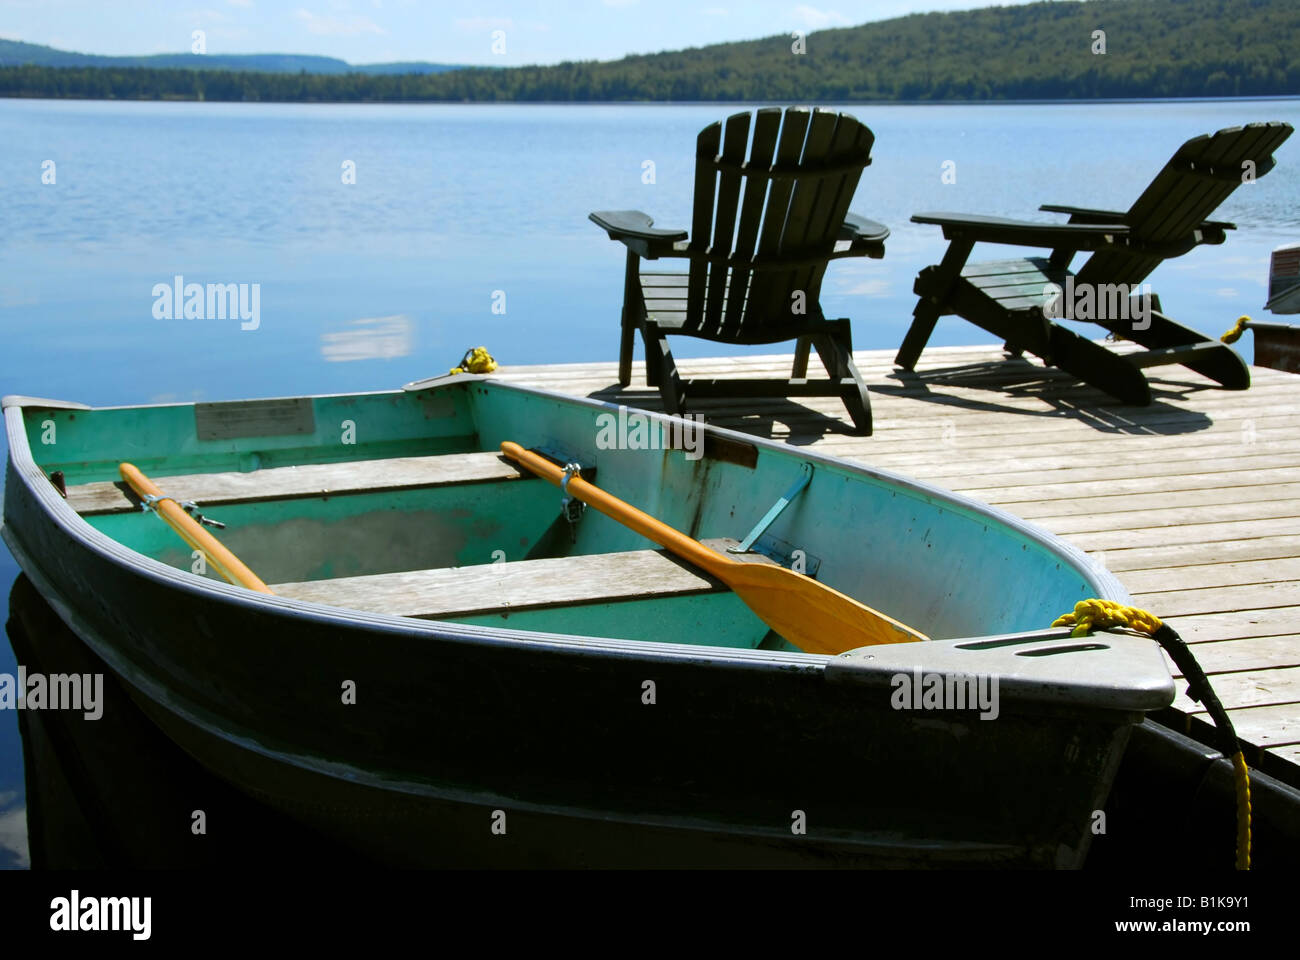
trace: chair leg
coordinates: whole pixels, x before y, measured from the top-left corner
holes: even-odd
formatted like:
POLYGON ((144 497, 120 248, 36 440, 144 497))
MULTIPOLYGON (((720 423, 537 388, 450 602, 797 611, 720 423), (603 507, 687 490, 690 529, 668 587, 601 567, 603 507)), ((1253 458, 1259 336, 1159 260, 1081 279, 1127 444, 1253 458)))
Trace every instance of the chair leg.
POLYGON ((914 309, 914 319, 895 358, 895 364, 905 370, 913 370, 934 329, 940 314, 938 307, 927 299, 920 299, 914 309))
POLYGON ((626 306, 623 312, 621 324, 618 382, 620 386, 625 388, 630 385, 634 345, 635 325, 628 319, 626 306))
POLYGON ((1151 401, 1150 387, 1141 370, 1114 352, 1057 324, 1053 324, 1050 333, 1050 364, 1100 389, 1127 404, 1141 406, 1149 405, 1151 401))
POLYGON ((666 337, 653 322, 648 322, 643 326, 643 330, 647 359, 647 380, 650 385, 658 387, 666 413, 677 415, 683 412, 685 397, 684 385, 679 375, 666 337))
POLYGON ((647 385, 653 387, 659 387, 661 383, 661 372, 663 364, 663 352, 667 347, 667 340, 657 329, 652 322, 641 324, 642 339, 645 350, 646 378, 647 385))
MULTIPOLYGON (((1244 390, 1250 387, 1250 372, 1248 366, 1232 348, 1224 344, 1221 349, 1214 349, 1189 359, 1178 362, 1229 389, 1244 390)), ((1179 323, 1155 309, 1149 314, 1150 326, 1141 332, 1118 327, 1116 331, 1150 349, 1210 342, 1210 338, 1179 323)))
POLYGON ((791 377, 795 379, 804 379, 807 375, 807 368, 810 355, 811 337, 798 337, 791 377))
POLYGON ((625 270, 623 304, 621 315, 621 330, 619 364, 619 383, 622 388, 630 385, 635 333, 636 328, 645 318, 645 307, 640 285, 639 270, 639 256, 629 249, 625 263, 625 270))
POLYGON ((824 367, 831 378, 839 382, 839 395, 860 435, 871 436, 873 428, 870 400, 867 388, 852 358, 846 321, 843 335, 831 334, 818 336, 813 340, 824 367))

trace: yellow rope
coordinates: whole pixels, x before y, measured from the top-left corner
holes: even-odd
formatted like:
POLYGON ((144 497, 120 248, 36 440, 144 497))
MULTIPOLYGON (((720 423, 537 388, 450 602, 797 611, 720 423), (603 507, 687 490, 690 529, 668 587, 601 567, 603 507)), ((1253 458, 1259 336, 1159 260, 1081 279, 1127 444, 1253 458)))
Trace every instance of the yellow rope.
POLYGON ((1079 637, 1086 636, 1093 629, 1105 630, 1114 627, 1124 627, 1151 635, 1162 626, 1162 621, 1147 611, 1101 599, 1091 599, 1077 602, 1074 611, 1059 618, 1052 623, 1051 627, 1074 626, 1072 636, 1079 637))
MULTIPOLYGON (((1077 602, 1073 612, 1060 617, 1052 623, 1052 627, 1074 626, 1071 635, 1075 637, 1087 636, 1094 629, 1103 630, 1122 626, 1150 636, 1163 627, 1161 620, 1146 610, 1096 598, 1077 602)), ((1230 758, 1233 765, 1237 815, 1236 870, 1249 870, 1251 859, 1251 814, 1249 772, 1243 753, 1239 750, 1230 758)), ((1244 317, 1238 321, 1239 329, 1248 318, 1244 317)), ((1230 334, 1224 334, 1224 342, 1231 342, 1227 338, 1230 334)))
POLYGON ((1243 753, 1239 751, 1232 757, 1238 812, 1238 826, 1236 870, 1250 871, 1251 859, 1251 809, 1249 775, 1243 753))
POLYGON ((480 346, 467 351, 459 366, 452 368, 449 372, 450 376, 468 372, 476 374, 491 373, 497 369, 497 363, 484 346, 480 346))
POLYGON ((1251 318, 1248 316, 1244 315, 1239 317, 1234 326, 1224 333, 1220 338, 1223 343, 1228 344, 1236 342, 1244 333, 1251 318))

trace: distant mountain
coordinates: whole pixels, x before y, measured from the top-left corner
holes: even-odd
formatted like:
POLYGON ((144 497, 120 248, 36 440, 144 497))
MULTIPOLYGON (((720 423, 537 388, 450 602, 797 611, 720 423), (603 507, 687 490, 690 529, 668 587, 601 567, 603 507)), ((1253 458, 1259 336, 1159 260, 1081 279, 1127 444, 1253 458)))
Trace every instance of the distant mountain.
POLYGON ((212 69, 277 73, 292 73, 305 72, 324 75, 354 73, 373 75, 396 74, 432 74, 461 69, 459 65, 441 64, 425 62, 410 62, 352 65, 341 59, 323 56, 292 54, 251 54, 243 55, 182 53, 135 56, 104 56, 65 51, 42 45, 0 39, 0 67, 29 66, 58 67, 139 67, 159 69, 212 69))

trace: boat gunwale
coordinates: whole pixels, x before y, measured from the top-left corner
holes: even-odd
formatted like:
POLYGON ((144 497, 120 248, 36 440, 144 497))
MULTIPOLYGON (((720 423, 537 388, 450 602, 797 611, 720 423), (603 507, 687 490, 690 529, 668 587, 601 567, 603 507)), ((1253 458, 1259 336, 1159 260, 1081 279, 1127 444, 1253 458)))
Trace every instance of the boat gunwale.
MULTIPOLYGON (((95 528, 62 498, 35 461, 28 443, 24 410, 72 407, 72 402, 6 396, 3 405, 11 466, 50 518, 73 540, 133 573, 192 594, 203 594, 250 609, 269 608, 326 625, 362 625, 386 634, 422 634, 449 642, 596 652, 612 656, 694 662, 741 667, 787 669, 793 665, 822 670, 833 655, 594 637, 398 617, 257 593, 169 566, 122 544, 95 528)), ((749 444, 783 457, 808 460, 891 486, 918 499, 936 500, 961 513, 1000 522, 1047 554, 1065 562, 1093 589, 1095 596, 1126 603, 1131 598, 1116 577, 1071 544, 999 508, 901 474, 801 448, 795 452, 782 442, 704 423, 705 435, 749 444)), ((516 384, 485 376, 444 379, 414 393, 470 383, 530 395, 565 404, 614 413, 623 405, 516 384)), ((91 407, 77 403, 74 409, 115 410, 194 406, 194 402, 91 407)), ((24 549, 7 523, 0 530, 16 556, 32 565, 34 558, 24 549)), ((401 395, 399 390, 310 395, 293 399, 401 395)), ((1015 634, 991 634, 929 641, 944 644, 992 639, 1015 634)), ((657 421, 670 423, 680 419, 652 411, 638 411, 657 421)))

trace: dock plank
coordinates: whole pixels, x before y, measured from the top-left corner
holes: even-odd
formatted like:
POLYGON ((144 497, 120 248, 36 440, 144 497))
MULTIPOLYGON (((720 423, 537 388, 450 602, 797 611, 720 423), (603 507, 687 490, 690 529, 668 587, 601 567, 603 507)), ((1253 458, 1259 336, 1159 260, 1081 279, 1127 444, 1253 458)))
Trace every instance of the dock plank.
POLYGON ((1300 581, 1300 556, 1276 559, 1204 564, 1152 570, 1132 571, 1123 578, 1126 585, 1131 591, 1145 593, 1203 587, 1300 581))
MULTIPOLYGON (((1206 545, 1199 543, 1159 545, 1155 546, 1118 548, 1106 551, 1103 565, 1114 572, 1175 569, 1179 567, 1223 562, 1293 558, 1300 557, 1300 535, 1280 535, 1217 543, 1212 556, 1207 556, 1206 545)), ((1122 577, 1127 584, 1128 577, 1122 577)))
MULTIPOLYGON (((1254 637, 1198 643, 1194 645, 1195 656, 1207 675, 1288 667, 1300 667, 1300 634, 1290 634, 1277 637, 1254 637)), ((1181 672, 1170 662, 1170 670, 1176 676, 1182 676, 1181 672)))
MULTIPOLYGON (((1300 667, 1276 667, 1215 675, 1211 681, 1217 695, 1227 709, 1296 704, 1300 715, 1300 667)), ((1176 696, 1174 707, 1186 713, 1194 714, 1204 712, 1204 706, 1187 698, 1184 686, 1176 696)))

